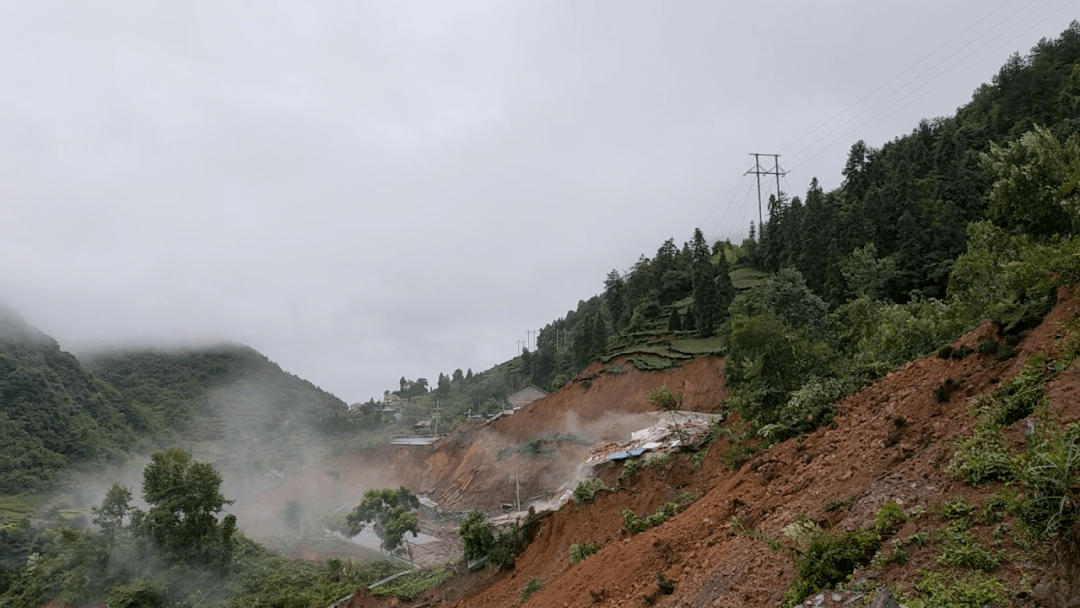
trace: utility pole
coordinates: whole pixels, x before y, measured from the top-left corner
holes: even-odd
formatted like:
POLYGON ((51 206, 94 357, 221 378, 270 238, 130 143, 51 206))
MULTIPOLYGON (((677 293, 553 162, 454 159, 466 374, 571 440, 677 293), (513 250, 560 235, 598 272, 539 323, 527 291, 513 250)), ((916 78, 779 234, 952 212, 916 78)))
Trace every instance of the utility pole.
POLYGON ((781 171, 778 162, 779 154, 750 153, 755 159, 755 166, 754 170, 747 171, 744 175, 753 174, 757 175, 757 188, 759 207, 759 213, 758 234, 761 234, 763 222, 761 191, 761 175, 775 175, 777 184, 776 197, 779 202, 780 194, 780 177, 787 174, 781 171), (761 156, 773 156, 775 169, 772 171, 763 170, 760 161, 761 156))

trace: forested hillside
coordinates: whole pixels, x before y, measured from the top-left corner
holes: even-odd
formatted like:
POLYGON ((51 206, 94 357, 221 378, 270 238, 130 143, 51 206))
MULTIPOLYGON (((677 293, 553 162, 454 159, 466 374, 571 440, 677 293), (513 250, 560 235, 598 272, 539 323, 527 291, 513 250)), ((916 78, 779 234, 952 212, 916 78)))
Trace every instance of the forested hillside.
POLYGON ((220 470, 243 474, 259 473, 269 468, 286 469, 302 465, 316 448, 334 438, 357 431, 362 423, 349 418, 347 405, 335 396, 289 373, 250 347, 225 343, 211 348, 175 351, 146 351, 105 353, 84 358, 87 369, 117 390, 122 397, 151 413, 161 429, 153 439, 160 446, 183 446, 210 460, 220 470))
POLYGON ((652 258, 643 255, 629 270, 608 272, 602 292, 539 331, 538 350, 520 358, 525 380, 549 389, 563 385, 588 363, 617 351, 652 348, 674 338, 717 336, 727 360, 734 407, 764 425, 800 426, 791 420, 828 416, 828 402, 897 365, 945 344, 990 315, 1012 336, 1038 320, 1052 303, 1053 283, 1071 280, 1080 195, 1080 24, 1074 22, 1058 39, 1041 41, 1027 56, 1016 55, 953 116, 922 121, 912 132, 875 149, 861 140, 851 147, 841 187, 825 193, 814 180, 804 198, 772 197, 764 226, 750 226, 750 237, 741 243, 719 242, 708 245, 699 230, 680 248, 672 238, 663 243, 652 258))
POLYGON ((72 466, 122 462, 127 452, 155 428, 154 416, 144 408, 124 398, 108 384, 87 373, 73 356, 60 350, 55 340, 27 324, 13 311, 0 308, 0 446, 0 495, 44 490, 52 487, 65 470, 72 466))

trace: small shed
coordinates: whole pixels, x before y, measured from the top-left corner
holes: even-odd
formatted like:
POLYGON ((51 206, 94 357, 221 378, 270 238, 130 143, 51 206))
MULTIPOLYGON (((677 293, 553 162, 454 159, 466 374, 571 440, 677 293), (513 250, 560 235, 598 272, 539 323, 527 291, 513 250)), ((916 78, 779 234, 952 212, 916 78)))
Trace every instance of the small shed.
POLYGON ((551 394, 532 384, 529 384, 507 395, 507 399, 515 410, 535 401, 543 398, 551 394))

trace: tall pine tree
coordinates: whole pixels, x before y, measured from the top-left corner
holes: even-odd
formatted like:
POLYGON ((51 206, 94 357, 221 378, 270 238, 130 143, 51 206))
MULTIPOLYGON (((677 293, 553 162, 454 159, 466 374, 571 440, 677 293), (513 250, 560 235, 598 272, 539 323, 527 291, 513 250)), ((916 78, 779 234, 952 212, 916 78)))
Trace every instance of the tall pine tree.
POLYGON ((701 338, 711 336, 720 318, 720 296, 716 282, 717 273, 716 268, 711 261, 711 252, 700 229, 696 227, 691 245, 692 265, 692 278, 694 301, 693 311, 696 331, 701 338))

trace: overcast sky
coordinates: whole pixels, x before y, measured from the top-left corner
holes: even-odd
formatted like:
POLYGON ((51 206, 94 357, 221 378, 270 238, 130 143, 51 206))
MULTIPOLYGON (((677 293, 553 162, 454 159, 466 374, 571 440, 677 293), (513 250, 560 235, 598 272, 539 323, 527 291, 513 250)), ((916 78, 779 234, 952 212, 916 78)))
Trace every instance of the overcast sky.
POLYGON ((265 2, 62 2, 7 0, 0 4, 0 298, 73 353, 129 343, 187 344, 224 339, 251 345, 285 368, 352 403, 380 396, 403 376, 432 380, 457 368, 482 371, 517 354, 517 342, 600 291, 610 269, 625 270, 670 237, 683 244, 699 226, 713 239, 741 239, 758 213, 750 152, 781 154, 782 190, 801 196, 815 174, 826 188, 837 187, 848 148, 860 138, 875 146, 911 131, 920 119, 950 115, 1015 52, 1025 54, 1042 37, 1056 37, 1080 14, 1069 0, 777 1, 752 3, 719 1, 265 2))

